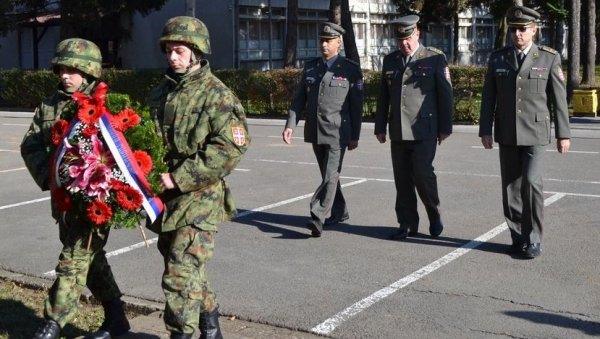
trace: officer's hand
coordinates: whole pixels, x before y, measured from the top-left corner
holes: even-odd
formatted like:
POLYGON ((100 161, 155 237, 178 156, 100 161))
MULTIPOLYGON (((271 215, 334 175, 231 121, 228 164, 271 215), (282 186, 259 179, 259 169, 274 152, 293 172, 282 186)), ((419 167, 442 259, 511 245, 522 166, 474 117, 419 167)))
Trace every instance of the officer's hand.
POLYGON ((569 151, 570 147, 570 139, 557 139, 557 149, 559 153, 566 153, 569 151))
POLYGON ((438 136, 438 145, 441 145, 442 141, 449 137, 450 135, 450 133, 439 133, 438 136))
POLYGON ((485 135, 481 137, 481 142, 485 149, 492 149, 493 147, 493 137, 490 135, 485 135))
POLYGON ((286 144, 291 144, 291 140, 293 132, 293 129, 289 128, 285 128, 282 134, 283 140, 286 144))
POLYGON ((381 134, 376 134, 376 136, 377 140, 381 143, 385 143, 386 141, 386 134, 384 133, 379 133, 381 134))
POLYGON ((166 190, 173 189, 177 186, 171 174, 169 173, 161 173, 160 176, 160 183, 163 190, 166 190))
POLYGON ((356 149, 358 146, 358 140, 351 140, 348 145, 348 150, 351 150, 349 151, 356 149))

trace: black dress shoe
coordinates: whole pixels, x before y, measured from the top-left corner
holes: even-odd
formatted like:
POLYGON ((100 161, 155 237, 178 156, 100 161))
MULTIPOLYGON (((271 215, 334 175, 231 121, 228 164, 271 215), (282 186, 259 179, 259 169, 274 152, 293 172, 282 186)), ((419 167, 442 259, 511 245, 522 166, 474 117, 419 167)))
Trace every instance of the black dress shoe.
POLYGON ((530 243, 525 250, 524 254, 526 258, 530 258, 532 259, 537 257, 541 255, 541 244, 539 243, 530 243))
POLYGON ((33 337, 35 339, 54 339, 59 338, 60 330, 60 326, 56 321, 48 319, 42 324, 36 332, 33 337))
POLYGON ((402 240, 406 239, 409 233, 407 229, 404 229, 402 228, 398 230, 398 232, 391 235, 389 237, 390 240, 402 240))
POLYGON ((322 225, 320 221, 316 219, 312 219, 312 218, 307 222, 306 226, 311 232, 313 237, 320 237, 322 233, 322 225))
POLYGON ((511 254, 522 254, 524 253, 526 248, 526 244, 522 242, 513 242, 510 247, 506 250, 506 253, 511 254))
POLYGON ((434 238, 438 237, 442 232, 444 227, 443 228, 443 224, 441 222, 437 222, 430 225, 429 230, 431 237, 434 238))
POLYGON ((347 214, 344 215, 340 217, 336 216, 332 216, 326 219, 323 224, 325 226, 329 226, 343 222, 349 219, 349 215, 347 214))

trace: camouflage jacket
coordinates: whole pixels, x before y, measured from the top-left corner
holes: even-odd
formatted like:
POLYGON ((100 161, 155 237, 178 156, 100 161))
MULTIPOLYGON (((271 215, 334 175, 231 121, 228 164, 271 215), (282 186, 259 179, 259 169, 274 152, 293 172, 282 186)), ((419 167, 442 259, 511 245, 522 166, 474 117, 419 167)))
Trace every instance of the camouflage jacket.
MULTIPOLYGON (((20 148, 21 154, 27 168, 38 186, 43 190, 49 190, 50 160, 52 147, 51 130, 56 121, 62 118, 62 114, 69 103, 72 102, 71 93, 64 92, 61 85, 59 85, 57 92, 53 95, 45 99, 35 110, 33 120, 21 143, 20 148)), ((79 91, 86 94, 90 94, 96 86, 96 82, 82 85, 79 91)), ((52 203, 52 216, 58 218, 58 212, 52 203)))
POLYGON ((207 61, 203 60, 201 69, 177 79, 169 69, 164 80, 149 94, 148 103, 158 132, 163 139, 168 150, 166 160, 177 187, 162 193, 161 198, 165 204, 165 211, 149 228, 156 232, 168 232, 187 225, 192 225, 204 230, 216 230, 216 225, 235 216, 236 210, 231 193, 224 179, 236 166, 249 144, 245 113, 238 99, 231 90, 212 74, 207 61))

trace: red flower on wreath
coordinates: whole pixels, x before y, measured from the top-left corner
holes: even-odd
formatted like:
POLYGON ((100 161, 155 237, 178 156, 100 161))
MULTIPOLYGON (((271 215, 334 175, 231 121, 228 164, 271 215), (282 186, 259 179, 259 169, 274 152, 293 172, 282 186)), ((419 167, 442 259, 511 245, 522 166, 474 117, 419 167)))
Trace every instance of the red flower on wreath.
POLYGON ((126 108, 121 111, 117 114, 113 116, 114 127, 118 130, 123 131, 135 126, 141 122, 141 118, 134 110, 130 108, 126 108))
POLYGON ((127 210, 135 210, 141 207, 143 201, 141 194, 137 190, 130 186, 126 186, 121 190, 117 191, 116 195, 116 199, 119 206, 127 210))
POLYGON ((61 119, 57 121, 56 121, 51 130, 51 137, 53 145, 56 146, 60 143, 61 143, 65 136, 66 135, 69 124, 66 120, 62 119, 61 119))
POLYGON ((111 184, 111 186, 114 191, 118 191, 123 190, 126 185, 124 182, 117 180, 112 180, 110 184, 111 184))
POLYGON ((90 138, 94 135, 97 135, 99 130, 98 128, 92 125, 88 125, 83 129, 82 134, 84 137, 89 139, 90 138))
POLYGON ((148 175, 150 172, 153 166, 152 159, 145 151, 138 150, 133 152, 134 158, 135 158, 137 163, 144 174, 144 175, 148 175))
POLYGON ((88 205, 86 210, 88 219, 93 223, 99 226, 104 224, 108 222, 111 218, 112 214, 112 210, 109 205, 104 202, 99 200, 95 200, 95 201, 88 205))
POLYGON ((79 108, 76 116, 84 123, 89 124, 93 124, 97 122, 102 114, 107 111, 105 104, 105 99, 108 89, 108 85, 102 81, 97 86, 92 96, 77 92, 72 95, 73 100, 77 103, 79 108))
POLYGON ((59 210, 63 212, 70 210, 73 207, 71 198, 67 191, 63 188, 57 188, 53 190, 52 191, 52 200, 56 205, 59 210))

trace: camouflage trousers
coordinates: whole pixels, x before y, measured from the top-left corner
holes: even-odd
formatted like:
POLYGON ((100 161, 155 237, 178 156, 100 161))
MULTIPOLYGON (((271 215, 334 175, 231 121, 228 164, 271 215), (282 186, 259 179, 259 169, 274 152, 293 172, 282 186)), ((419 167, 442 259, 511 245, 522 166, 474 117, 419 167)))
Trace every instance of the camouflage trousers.
POLYGON ((190 334, 198 327, 201 312, 210 312, 217 307, 215 294, 211 289, 207 279, 206 264, 213 255, 214 245, 214 232, 201 230, 192 226, 185 226, 174 231, 160 233, 157 246, 164 259, 165 267, 162 280, 162 286, 166 301, 164 319, 167 331, 190 334))
POLYGON ((108 239, 109 229, 105 228, 93 232, 89 250, 87 249, 90 232, 92 226, 88 224, 71 220, 67 223, 59 221, 60 240, 63 245, 58 264, 55 269, 56 277, 45 303, 44 312, 45 318, 55 320, 63 328, 73 317, 76 313, 83 288, 87 286, 95 298, 102 302, 120 298, 122 294, 117 285, 105 255, 104 247, 108 239))

